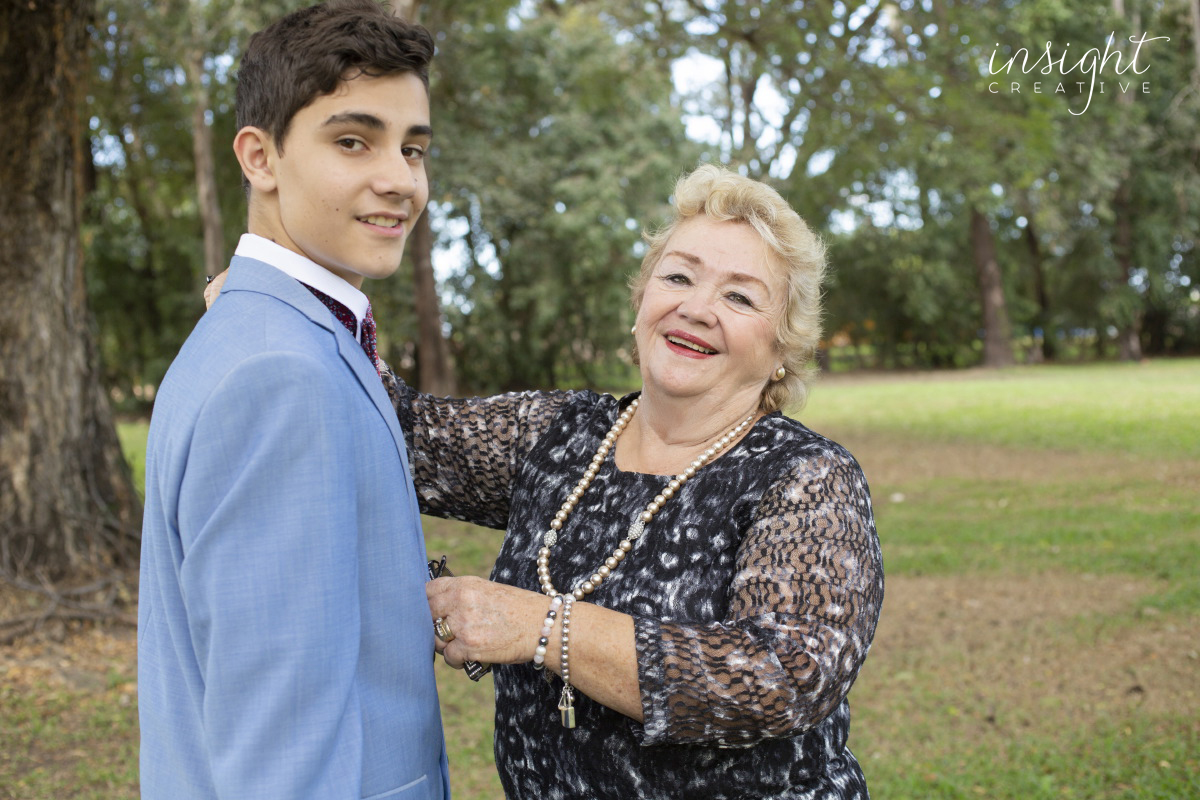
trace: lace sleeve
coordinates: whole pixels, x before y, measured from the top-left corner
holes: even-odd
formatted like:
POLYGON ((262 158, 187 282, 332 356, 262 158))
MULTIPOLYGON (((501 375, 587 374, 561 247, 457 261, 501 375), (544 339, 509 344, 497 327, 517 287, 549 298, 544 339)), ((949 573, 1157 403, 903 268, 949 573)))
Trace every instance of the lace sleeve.
POLYGON ((524 456, 571 394, 566 392, 537 392, 511 393, 485 398, 453 399, 421 394, 387 371, 383 379, 404 433, 412 475, 422 513, 468 521, 483 526, 502 529, 506 527, 513 479, 524 456))
POLYGON ((668 623, 641 617, 635 620, 644 724, 638 736, 644 744, 677 743, 710 743, 726 747, 746 747, 765 739, 798 734, 820 723, 837 708, 849 691, 870 647, 883 598, 882 562, 865 479, 853 458, 840 449, 832 449, 795 467, 766 491, 738 552, 737 570, 730 588, 730 608, 725 621, 693 624, 668 623))

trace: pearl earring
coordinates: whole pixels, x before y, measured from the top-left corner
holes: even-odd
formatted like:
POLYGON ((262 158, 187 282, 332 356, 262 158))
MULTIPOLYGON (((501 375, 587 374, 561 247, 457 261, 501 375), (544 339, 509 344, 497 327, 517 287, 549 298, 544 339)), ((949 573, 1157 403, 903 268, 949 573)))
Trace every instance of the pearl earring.
POLYGON ((776 381, 782 380, 787 374, 785 367, 781 366, 774 372, 774 377, 776 381))
POLYGON ((635 335, 637 330, 637 327, 635 323, 630 329, 630 333, 631 335, 635 335))

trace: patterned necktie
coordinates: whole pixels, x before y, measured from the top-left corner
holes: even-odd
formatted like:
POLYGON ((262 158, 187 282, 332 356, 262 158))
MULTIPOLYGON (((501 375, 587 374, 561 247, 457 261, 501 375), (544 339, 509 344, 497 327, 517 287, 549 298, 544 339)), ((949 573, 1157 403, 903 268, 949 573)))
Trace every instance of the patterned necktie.
POLYGON ((376 324, 373 315, 372 307, 369 302, 366 313, 362 324, 361 339, 361 345, 374 366, 378 374, 381 374, 381 365, 378 357, 376 335, 376 324))
MULTIPOLYGON (((301 284, 317 297, 346 328, 352 336, 356 335, 358 324, 357 318, 345 305, 328 295, 306 284, 301 284)), ((371 306, 369 303, 362 325, 362 333, 360 344, 376 370, 377 374, 381 374, 381 367, 378 357, 376 335, 376 326, 371 306)))

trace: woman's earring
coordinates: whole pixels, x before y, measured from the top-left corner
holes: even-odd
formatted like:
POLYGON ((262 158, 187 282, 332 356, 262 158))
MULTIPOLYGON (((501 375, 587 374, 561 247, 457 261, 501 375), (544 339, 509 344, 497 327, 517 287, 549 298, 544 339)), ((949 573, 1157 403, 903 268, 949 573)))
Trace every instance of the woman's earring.
POLYGON ((637 327, 635 323, 631 328, 630 330, 630 334, 632 335, 636 335, 636 333, 637 327))
POLYGON ((782 380, 787 374, 785 367, 781 366, 774 372, 774 380, 778 381, 782 380))

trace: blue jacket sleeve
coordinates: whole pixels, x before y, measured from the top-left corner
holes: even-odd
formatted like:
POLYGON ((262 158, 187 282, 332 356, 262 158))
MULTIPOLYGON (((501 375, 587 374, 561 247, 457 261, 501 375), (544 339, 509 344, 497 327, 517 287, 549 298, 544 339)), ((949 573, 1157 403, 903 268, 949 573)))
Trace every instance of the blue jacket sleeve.
POLYGON ((217 387, 198 418, 181 487, 179 516, 184 555, 180 576, 194 649, 204 681, 202 717, 213 779, 221 798, 359 798, 362 770, 362 737, 355 678, 360 623, 357 572, 357 530, 352 440, 333 372, 317 359, 301 354, 273 353, 244 361, 217 387))

